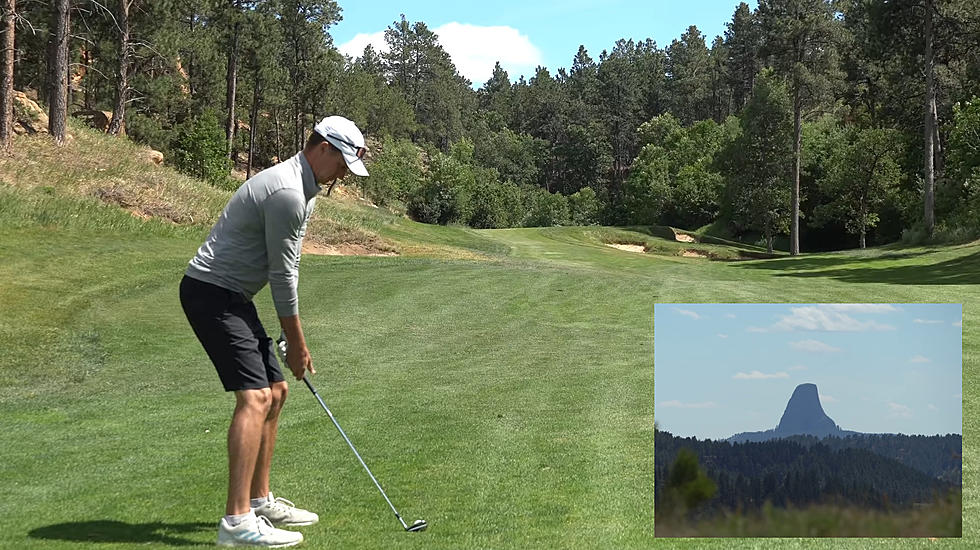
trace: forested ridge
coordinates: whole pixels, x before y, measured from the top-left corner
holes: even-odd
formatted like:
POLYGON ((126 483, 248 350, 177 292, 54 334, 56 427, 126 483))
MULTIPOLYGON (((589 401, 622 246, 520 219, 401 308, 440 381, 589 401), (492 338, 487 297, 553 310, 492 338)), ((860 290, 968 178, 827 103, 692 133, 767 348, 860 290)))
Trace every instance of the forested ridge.
POLYGON ((878 508, 907 507, 930 502, 952 490, 958 490, 961 484, 961 436, 953 434, 938 436, 909 436, 898 434, 872 434, 842 438, 830 437, 822 439, 804 436, 760 442, 734 443, 680 437, 658 430, 655 437, 655 488, 657 503, 661 502, 670 470, 682 448, 692 451, 708 477, 715 483, 717 490, 704 505, 706 509, 748 509, 761 507, 767 500, 777 506, 799 506, 817 503, 840 503, 878 508))
MULTIPOLYGON (((329 32, 343 17, 343 3, 332 0, 60 0, 52 2, 4 0, 4 37, 13 42, 3 59, 3 104, 16 89, 43 106, 54 139, 65 140, 65 117, 71 112, 161 151, 167 162, 220 186, 237 186, 242 178, 297 152, 316 119, 330 113, 348 116, 364 129, 372 145, 371 178, 357 182, 374 202, 425 222, 490 227, 580 224, 671 225, 790 250, 825 250, 895 241, 962 240, 980 235, 980 153, 976 147, 980 118, 980 6, 971 0, 760 0, 755 11, 743 2, 735 8, 722 36, 707 37, 693 24, 678 37, 623 38, 601 50, 569 52, 567 67, 541 67, 527 75, 509 75, 499 64, 484 84, 465 80, 427 23, 394 13, 385 34, 387 52, 368 47, 355 58, 340 54, 329 32)), ((20 101, 0 121, 0 145, 10 146, 8 117, 16 115, 32 133, 41 125, 20 101)))

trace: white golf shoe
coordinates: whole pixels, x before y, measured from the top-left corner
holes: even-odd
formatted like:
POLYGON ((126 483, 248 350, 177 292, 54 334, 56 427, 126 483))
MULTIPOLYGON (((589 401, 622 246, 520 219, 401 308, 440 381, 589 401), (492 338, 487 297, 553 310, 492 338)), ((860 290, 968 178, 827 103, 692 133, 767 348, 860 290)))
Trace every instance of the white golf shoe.
POLYGON ((280 548, 293 546, 303 542, 303 534, 275 528, 265 516, 254 516, 244 520, 236 526, 230 526, 224 517, 220 520, 219 527, 217 545, 237 547, 248 546, 272 548, 280 548))
POLYGON ((318 522, 318 514, 296 507, 293 503, 283 498, 276 498, 270 493, 266 504, 254 509, 254 513, 258 516, 264 516, 270 520, 272 524, 278 527, 289 526, 305 526, 314 524, 318 522))

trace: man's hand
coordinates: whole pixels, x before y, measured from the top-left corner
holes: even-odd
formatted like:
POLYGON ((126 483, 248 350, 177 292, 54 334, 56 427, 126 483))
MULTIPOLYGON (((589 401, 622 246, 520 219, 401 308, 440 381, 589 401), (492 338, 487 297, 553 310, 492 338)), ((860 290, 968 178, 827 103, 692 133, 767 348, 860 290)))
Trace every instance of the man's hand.
POLYGON ((317 373, 313 367, 311 355, 305 345, 301 346, 287 346, 286 361, 287 365, 293 373, 297 380, 302 380, 307 370, 312 374, 317 373))
POLYGON ((280 321, 287 345, 286 350, 286 363, 288 367, 293 373, 297 380, 302 380, 308 370, 311 374, 317 373, 313 367, 311 356, 307 347, 298 316, 291 316, 289 317, 280 317, 280 321))

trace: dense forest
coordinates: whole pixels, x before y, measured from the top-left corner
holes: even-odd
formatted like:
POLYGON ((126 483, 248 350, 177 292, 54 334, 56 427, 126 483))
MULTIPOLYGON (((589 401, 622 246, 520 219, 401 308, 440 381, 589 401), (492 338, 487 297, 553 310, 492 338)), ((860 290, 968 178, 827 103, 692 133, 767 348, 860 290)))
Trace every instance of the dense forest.
POLYGON ((736 443, 678 437, 658 429, 655 438, 655 492, 658 505, 663 502, 664 490, 673 468, 682 467, 674 463, 683 448, 692 451, 716 489, 701 507, 702 513, 723 509, 731 510, 760 508, 767 501, 777 506, 800 506, 815 503, 839 503, 872 508, 908 507, 933 501, 936 497, 961 487, 961 437, 957 435, 933 436, 915 436, 880 434, 842 438, 829 437, 822 440, 806 436, 760 442, 736 443))
POLYGON ((364 50, 356 59, 338 53, 329 31, 343 16, 335 0, 3 0, 4 44, 0 142, 9 148, 14 115, 28 132, 40 131, 37 116, 26 111, 27 100, 42 104, 53 139, 65 140, 67 114, 77 114, 116 136, 125 134, 162 152, 167 162, 220 186, 237 186, 241 178, 296 153, 316 118, 337 113, 353 119, 371 139, 371 177, 358 183, 376 204, 402 211, 422 222, 490 227, 568 224, 671 225, 791 250, 821 250, 905 240, 909 242, 956 240, 980 236, 980 5, 972 0, 759 0, 757 10, 738 4, 722 36, 708 37, 693 25, 679 36, 619 40, 600 52, 570 51, 568 68, 538 67, 534 74, 510 75, 498 65, 487 83, 472 83, 462 77, 428 25, 394 13, 385 35, 387 51, 364 50))

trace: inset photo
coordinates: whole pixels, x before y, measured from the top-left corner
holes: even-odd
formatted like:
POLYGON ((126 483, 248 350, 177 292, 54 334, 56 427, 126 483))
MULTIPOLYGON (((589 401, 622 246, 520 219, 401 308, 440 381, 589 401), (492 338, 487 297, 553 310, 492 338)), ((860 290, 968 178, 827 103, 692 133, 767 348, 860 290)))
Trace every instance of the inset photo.
POLYGON ((962 308, 960 304, 657 304, 654 311, 655 425, 655 537, 962 537, 962 308))

